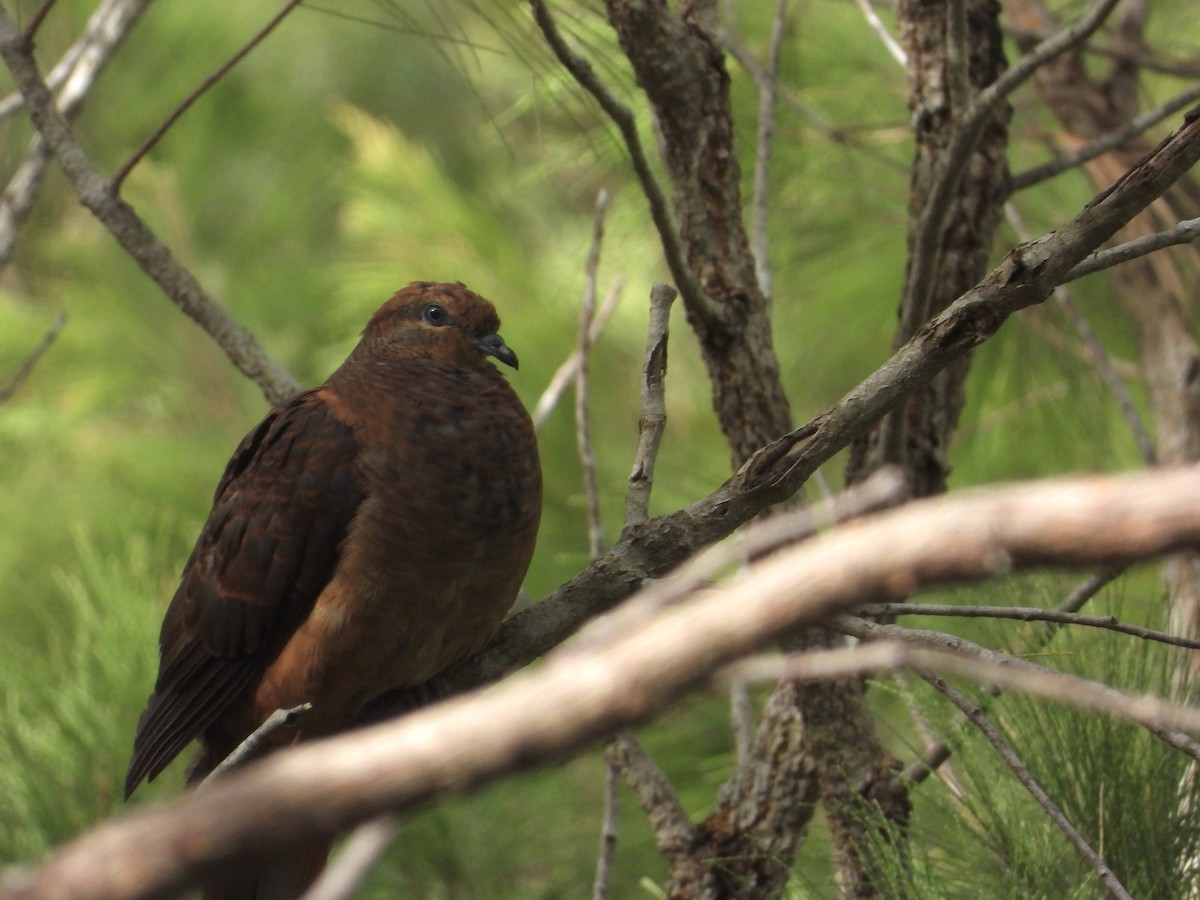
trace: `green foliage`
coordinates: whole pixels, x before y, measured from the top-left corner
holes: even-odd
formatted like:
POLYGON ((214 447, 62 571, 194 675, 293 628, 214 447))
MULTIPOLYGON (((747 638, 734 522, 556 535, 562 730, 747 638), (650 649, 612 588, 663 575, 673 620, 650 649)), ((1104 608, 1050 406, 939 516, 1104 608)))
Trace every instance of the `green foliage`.
POLYGON ((64 606, 56 615, 32 607, 28 611, 43 640, 36 644, 20 639, 14 631, 0 635, 0 788, 5 815, 0 816, 0 862, 13 862, 37 856, 119 808, 123 767, 131 745, 130 728, 154 679, 154 661, 139 649, 154 645, 165 586, 162 576, 163 538, 135 536, 116 551, 103 549, 93 538, 79 537, 72 543, 78 573, 58 579, 64 606), (132 692, 136 685, 144 686, 141 698, 132 692))
MULTIPOLYGON (((972 686, 958 684, 1004 736, 1032 776, 1134 897, 1185 898, 1194 892, 1199 874, 1189 863, 1200 849, 1200 789, 1193 762, 1148 732, 1119 719, 1084 713, 1013 693, 994 698, 972 686)), ((963 789, 961 797, 936 776, 915 789, 910 855, 900 858, 882 838, 873 848, 887 861, 881 874, 885 895, 957 900, 961 898, 1085 898, 1102 892, 1097 877, 1029 793, 1019 784, 988 741, 937 693, 916 679, 916 698, 936 733, 948 741, 953 753, 943 771, 963 789)), ((1046 643, 1047 627, 991 623, 986 644, 1022 653, 1022 648, 1037 648, 1025 657, 1129 691, 1188 699, 1175 684, 1179 672, 1186 669, 1186 653, 1106 632, 1062 628, 1046 643)), ((1117 604, 1110 612, 1128 621, 1130 611, 1117 604)), ((865 813, 877 838, 883 825, 865 813)), ((799 896, 826 896, 818 891, 799 896)))
MULTIPOLYGON (((531 406, 573 346, 595 195, 602 186, 612 194, 599 277, 601 296, 621 277, 624 299, 593 356, 591 410, 608 536, 615 536, 635 441, 648 286, 666 276, 645 206, 611 127, 549 57, 521 5, 361 3, 305 7, 190 110, 126 182, 125 195, 237 317, 305 383, 317 383, 343 358, 370 311, 410 279, 460 279, 496 301, 522 366, 512 382, 531 406)), ((0 409, 0 480, 8 510, 0 529, 0 862, 30 858, 115 811, 136 717, 153 682, 157 626, 228 454, 264 411, 263 401, 198 330, 168 304, 54 176, 0 288, 0 384, 8 378, 61 309, 70 315, 64 333, 17 395, 0 409)), ((867 34, 852 3, 799 4, 783 75, 813 113, 854 130, 869 153, 831 139, 807 118, 782 111, 772 171, 775 338, 797 421, 833 403, 888 355, 904 258, 909 149, 904 75, 867 34)), ((603 762, 595 752, 413 815, 365 896, 554 898, 583 896, 591 882, 601 814, 603 762)), ((1121 724, 1005 696, 991 708, 1031 769, 1137 896, 1182 896, 1178 862, 1196 822, 1179 804, 1184 765, 1145 734, 1121 724)), ((955 484, 1137 465, 1135 448, 1087 361, 1063 351, 1065 326, 1050 306, 1011 323, 977 354, 955 455, 955 484)), ((1074 854, 975 734, 961 729, 935 698, 920 695, 938 726, 958 737, 951 765, 970 789, 962 803, 936 781, 917 789, 913 832, 919 853, 891 874, 920 897, 1092 897, 1098 890, 1074 854)), ((193 86, 276 10, 276 2, 153 5, 105 74, 76 126, 92 157, 109 173, 193 86)), ((711 416, 707 375, 681 311, 675 311, 665 434, 652 511, 672 510, 705 494, 728 476, 727 452, 711 416)), ((642 735, 696 819, 707 814, 733 763, 724 697, 699 692, 642 735)), ((538 597, 587 564, 582 490, 569 395, 540 434, 547 484, 543 532, 527 588, 538 597)), ((1112 636, 1062 637, 1051 648, 1079 669, 1142 691, 1167 689, 1169 655, 1112 636)), ((637 109, 644 142, 653 148, 653 130, 610 30, 582 6, 555 4, 565 29, 614 89, 637 109)), ((666 870, 632 797, 624 793, 614 897, 655 896, 666 870)), ((59 0, 38 42, 45 61, 65 49, 92 8, 91 0, 59 0)), ((827 841, 814 828, 790 894, 831 898, 827 841)), ((1096 327, 1116 354, 1131 353, 1127 331, 1096 278, 1080 286, 1096 327)), ((1054 224, 1088 198, 1081 182, 1067 179, 1036 191, 1031 223, 1054 224)), ((753 142, 755 86, 731 66, 740 146, 753 142)), ((896 696, 875 692, 895 725, 894 753, 912 759, 914 734, 896 696)), ((770 4, 740 4, 737 10, 752 46, 764 46, 770 4)), ((177 792, 179 765, 145 796, 177 792)), ((1156 598, 1126 604, 1137 618, 1154 619, 1156 598)), ((20 149, 29 129, 12 121, 5 145, 20 149)), ((1068 582, 1037 581, 1041 601, 1068 582)), ((1045 157, 1017 145, 1014 160, 1045 157)))

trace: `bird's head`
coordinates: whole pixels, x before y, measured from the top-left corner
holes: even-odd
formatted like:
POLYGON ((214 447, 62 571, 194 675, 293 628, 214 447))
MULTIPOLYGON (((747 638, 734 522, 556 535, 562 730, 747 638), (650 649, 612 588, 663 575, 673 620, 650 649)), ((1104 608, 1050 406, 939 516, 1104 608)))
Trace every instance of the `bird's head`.
POLYGON ((485 365, 488 355, 513 368, 518 368, 518 358, 498 334, 500 323, 497 312, 491 303, 459 283, 413 282, 395 294, 376 311, 363 332, 362 346, 373 353, 404 358, 432 358, 466 367, 485 365))

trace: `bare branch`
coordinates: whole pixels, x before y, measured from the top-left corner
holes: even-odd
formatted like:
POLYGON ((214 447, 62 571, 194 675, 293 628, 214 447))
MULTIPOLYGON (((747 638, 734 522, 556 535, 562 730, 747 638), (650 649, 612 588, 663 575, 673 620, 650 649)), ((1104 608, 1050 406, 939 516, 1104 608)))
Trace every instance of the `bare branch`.
POLYGON ((1063 833, 1079 855, 1097 875, 1111 896, 1125 900, 1133 899, 1105 862, 1083 837, 1026 768, 1012 747, 978 707, 962 694, 936 676, 928 675, 924 679, 963 713, 966 717, 985 737, 1021 784, 1028 791, 1054 824, 1063 833))
POLYGON ((965 111, 944 155, 940 176, 934 181, 914 231, 909 258, 911 267, 905 286, 906 295, 902 303, 905 319, 901 324, 900 333, 907 340, 928 317, 928 303, 937 269, 938 247, 946 216, 959 189, 962 175, 988 120, 996 106, 1030 77, 1041 66, 1084 40, 1101 25, 1118 0, 1096 0, 1090 10, 1074 25, 1041 43, 979 93, 965 111))
POLYGON ((1058 612, 1073 613, 1080 609, 1105 586, 1110 583, 1126 571, 1129 566, 1122 564, 1106 566, 1092 575, 1073 590, 1059 607, 1058 612))
POLYGON ((670 310, 677 293, 674 288, 663 283, 657 283, 651 288, 649 320, 641 390, 641 413, 639 423, 639 443, 633 468, 628 480, 626 499, 625 528, 647 521, 656 460, 666 422, 665 387, 670 310))
POLYGON ((1111 248, 1098 251, 1087 258, 1067 273, 1066 283, 1082 277, 1172 246, 1193 243, 1200 235, 1200 217, 1179 222, 1176 226, 1161 232, 1142 236, 1111 248))
POLYGON ((29 377, 42 356, 47 352, 58 336, 66 322, 67 318, 66 313, 60 313, 55 319, 51 326, 39 343, 24 360, 8 383, 0 387, 0 404, 9 400, 29 377))
POLYGON ((875 11, 869 0, 856 0, 858 6, 868 24, 879 38, 895 61, 902 67, 907 66, 907 55, 899 43, 890 33, 875 11))
POLYGON ((1102 137, 1048 162, 1012 176, 1010 186, 1012 194, 1025 189, 1063 173, 1118 147, 1179 111, 1196 103, 1200 98, 1200 84, 1197 84, 1156 108, 1132 119, 1125 125, 1109 132, 1102 137))
POLYGON ((1122 623, 1114 616, 1085 615, 1031 607, 1003 607, 945 604, 903 603, 870 604, 856 612, 860 616, 870 618, 912 615, 922 615, 942 617, 989 618, 1032 622, 1037 621, 1104 629, 1146 640, 1189 649, 1200 649, 1200 640, 1191 639, 1148 628, 1122 623))
POLYGON ((535 21, 558 60, 569 73, 596 101, 617 127, 623 137, 630 160, 648 203, 672 277, 691 309, 704 312, 710 318, 718 318, 719 312, 694 279, 684 256, 680 239, 670 214, 665 197, 657 181, 641 143, 634 115, 602 82, 587 61, 571 50, 563 38, 544 0, 530 0, 535 21))
POLYGON ((390 845, 398 829, 398 822, 393 816, 382 816, 358 826, 346 841, 339 854, 305 893, 300 900, 346 900, 353 896, 373 867, 390 845))
POLYGON ((612 867, 614 863, 618 839, 619 763, 610 753, 606 753, 603 815, 597 865, 593 888, 593 900, 607 900, 610 893, 612 867))
POLYGON ((254 756, 268 738, 280 731, 291 726, 312 709, 312 703, 304 703, 288 709, 277 709, 259 726, 248 736, 205 777, 205 784, 215 779, 225 776, 232 770, 244 764, 254 756))
MULTIPOLYGON (((1152 52, 1141 52, 1114 46, 1095 39, 1089 41, 1080 48, 1084 53, 1109 58, 1144 70, 1187 79, 1200 78, 1200 62, 1194 59, 1188 60, 1172 60, 1164 58, 1158 48, 1152 52)), ((1013 38, 1020 44, 1034 44, 1050 36, 1050 33, 1018 27, 1009 22, 1003 29, 1005 34, 1013 38)))
MULTIPOLYGON (((397 721, 285 750, 166 805, 146 808, 105 824, 60 850, 36 870, 6 880, 0 899, 38 897, 162 896, 232 858, 281 850, 304 841, 328 836, 389 811, 399 811, 453 790, 464 790, 511 771, 568 754, 612 729, 642 721, 708 674, 787 632, 862 604, 868 597, 905 595, 923 585, 962 581, 1054 562, 1081 564, 1133 559, 1200 543, 1200 472, 1186 470, 1020 485, 928 499, 868 519, 760 562, 747 577, 731 580, 665 611, 644 627, 600 644, 553 653, 538 670, 518 674, 502 685, 415 711, 397 721)), ((1134 698, 1082 679, 1058 674, 1053 684, 1068 686, 1071 702, 1160 727, 1200 729, 1200 711, 1151 698, 1134 698)), ((1048 697, 1046 677, 1023 666, 993 666, 987 678, 1048 697)), ((966 669, 961 656, 947 656, 947 671, 966 669)))
POLYGON ((1172 748, 1200 761, 1200 743, 1178 730, 1200 731, 1200 709, 1172 704, 1152 696, 1134 697, 1094 681, 1031 663, 1009 654, 983 647, 958 636, 935 631, 877 624, 852 616, 840 616, 836 623, 837 630, 864 640, 889 639, 950 654, 950 658, 930 667, 946 673, 962 675, 1001 689, 1020 691, 1040 698, 1069 704, 1082 709, 1120 716, 1142 726, 1172 748))
POLYGON ((55 4, 57 0, 43 0, 26 26, 24 33, 24 38, 28 46, 32 47, 35 37, 43 22, 55 4))
MULTIPOLYGON (((81 36, 51 73, 46 82, 63 88, 56 104, 65 119, 72 119, 95 83, 101 71, 128 34, 148 4, 150 0, 105 0, 91 16, 81 36)), ((8 263, 19 231, 38 195, 47 166, 53 155, 44 138, 38 133, 33 139, 24 159, 14 173, 0 198, 0 267, 8 263)), ((14 112, 22 108, 23 103, 11 103, 14 112)))
POLYGON ((0 6, 0 54, 24 96, 34 124, 53 151, 61 167, 82 202, 114 236, 125 250, 181 309, 205 329, 240 370, 259 385, 269 402, 278 403, 299 391, 299 384, 264 352, 252 335, 231 319, 222 307, 204 291, 192 274, 175 259, 172 253, 129 206, 115 197, 75 139, 24 46, 21 32, 7 11, 0 6))
POLYGON ((775 131, 781 47, 786 24, 787 0, 776 0, 767 62, 761 79, 757 81, 759 92, 758 118, 751 206, 751 246, 755 258, 757 279, 765 296, 769 299, 772 294, 772 274, 769 256, 769 175, 772 144, 775 131))
MULTIPOLYGON (((555 372, 537 402, 531 415, 535 430, 539 431, 555 408, 568 387, 572 385, 579 371, 580 355, 577 343, 571 353, 555 372)), ((625 283, 621 278, 616 278, 593 319, 588 338, 589 345, 595 344, 616 308, 625 283)))
POLYGON ((634 793, 651 826, 660 852, 669 861, 679 858, 694 844, 696 832, 680 802, 677 793, 667 777, 629 731, 620 731, 607 747, 608 758, 617 764, 634 793))
POLYGON ((144 141, 110 179, 109 188, 113 195, 119 195, 124 181, 132 170, 196 101, 262 42, 304 0, 287 0, 283 7, 240 49, 200 83, 144 141))
POLYGON ((595 308, 596 280, 608 201, 608 192, 602 188, 597 195, 591 242, 585 264, 585 286, 580 308, 580 317, 576 352, 579 361, 575 379, 575 414, 577 446, 581 464, 587 505, 587 516, 590 559, 596 560, 604 553, 604 535, 600 509, 596 460, 590 436, 588 405, 589 398, 588 369, 591 342, 590 335, 595 308))

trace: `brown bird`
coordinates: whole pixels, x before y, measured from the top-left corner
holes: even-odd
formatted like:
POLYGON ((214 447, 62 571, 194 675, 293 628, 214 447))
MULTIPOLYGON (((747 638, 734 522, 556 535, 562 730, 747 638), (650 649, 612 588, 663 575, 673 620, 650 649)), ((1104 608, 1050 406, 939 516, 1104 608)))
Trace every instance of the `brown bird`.
MULTIPOLYGON (((420 684, 485 646, 511 607, 530 563, 540 516, 541 478, 533 426, 518 397, 489 358, 517 368, 517 357, 498 334, 499 319, 491 303, 460 285, 416 282, 396 293, 374 314, 347 360, 321 385, 278 406, 241 442, 217 487, 212 508, 161 625, 159 675, 138 727, 125 786, 127 798, 143 779, 152 779, 196 737, 201 746, 188 778, 197 783, 277 709, 313 704, 296 728, 267 741, 271 746, 332 734, 355 724, 366 705, 386 692, 420 684)), ((324 863, 327 845, 283 863, 247 865, 210 888, 209 897, 293 897, 302 892, 324 863)))

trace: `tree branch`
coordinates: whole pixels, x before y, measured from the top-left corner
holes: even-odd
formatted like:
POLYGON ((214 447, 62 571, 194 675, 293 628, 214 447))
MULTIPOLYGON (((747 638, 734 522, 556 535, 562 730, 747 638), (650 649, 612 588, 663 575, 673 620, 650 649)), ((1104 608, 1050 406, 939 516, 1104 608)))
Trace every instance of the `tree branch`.
POLYGON ((562 66, 596 101, 617 127, 622 136, 634 170, 649 205, 651 217, 656 227, 672 277, 691 308, 707 311, 708 316, 717 316, 717 310, 696 283, 686 262, 677 230, 669 212, 666 199, 657 181, 641 143, 634 114, 603 83, 587 61, 571 50, 562 36, 544 0, 530 0, 535 22, 562 66))
POLYGON ((60 313, 42 339, 19 366, 17 371, 8 382, 0 387, 0 403, 4 403, 11 398, 26 381, 41 358, 46 353, 57 338, 66 322, 66 313, 60 313))
MULTIPOLYGON (((722 584, 664 612, 646 626, 603 643, 555 653, 537 670, 515 676, 502 685, 420 710, 391 723, 279 752, 164 806, 145 809, 103 824, 59 851, 34 871, 5 878, 2 900, 65 896, 75 898, 160 896, 194 881, 216 865, 255 854, 278 852, 310 838, 327 837, 386 812, 407 809, 450 791, 466 790, 506 773, 568 754, 617 727, 642 721, 718 668, 792 630, 861 604, 867 597, 905 595, 923 585, 959 582, 1050 563, 1089 564, 1135 559, 1200 543, 1200 472, 1185 470, 1018 485, 926 500, 860 522, 762 561, 747 576, 722 584)), ((1130 698, 1132 717, 1165 728, 1200 729, 1200 710, 1180 708, 1152 698, 1130 698)), ((1107 711, 1115 691, 1094 689, 1073 691, 1076 702, 1107 711)), ((1017 667, 1003 667, 1012 682, 1029 674, 1017 667)))
POLYGON ((1169 746, 1200 762, 1200 743, 1178 730, 1200 731, 1200 709, 1172 704, 1152 696, 1133 697, 1097 682, 1031 663, 1009 654, 983 647, 958 636, 934 631, 876 624, 853 616, 841 616, 835 621, 838 630, 863 640, 891 639, 952 654, 953 661, 940 666, 941 671, 965 675, 987 683, 995 688, 1014 689, 1040 698, 1069 703, 1080 708, 1120 716, 1144 727, 1169 746))
POLYGON ((77 141, 56 105, 23 41, 22 33, 6 10, 0 6, 0 55, 21 91, 34 124, 47 143, 82 202, 113 235, 130 256, 182 310, 210 334, 235 365, 261 388, 269 401, 276 404, 299 391, 299 384, 265 353, 253 336, 230 318, 227 312, 213 299, 129 205, 114 196, 77 141))
POLYGON ((1183 648, 1200 650, 1200 640, 1187 638, 1148 628, 1122 623, 1114 616, 1098 616, 1027 607, 1003 607, 945 604, 903 603, 869 604, 856 612, 860 617, 875 618, 914 615, 941 617, 989 618, 1033 622, 1047 622, 1108 630, 1146 640, 1183 648))
POLYGON ((177 106, 143 142, 109 180, 109 188, 113 195, 118 195, 127 176, 195 102, 272 33, 275 29, 304 0, 287 0, 283 7, 243 46, 206 78, 186 97, 177 106))
MULTIPOLYGON (((47 78, 47 84, 61 85, 62 89, 57 101, 58 109, 66 120, 71 120, 94 85, 100 73, 127 36, 148 4, 150 0, 106 0, 92 14, 81 36, 47 78)), ((38 196, 46 169, 54 155, 43 136, 35 134, 24 159, 13 174, 0 199, 0 266, 6 265, 10 258, 21 227, 38 196)), ((22 107, 22 103, 10 104, 14 113, 22 107)))
POLYGON ((645 522, 647 518, 657 456, 666 423, 665 380, 667 365, 670 309, 678 292, 669 285, 657 282, 651 289, 649 318, 641 390, 641 411, 639 419, 639 442, 632 471, 628 480, 625 508, 625 528, 645 522))
POLYGON ((735 475, 711 495, 683 509, 628 528, 609 552, 540 602, 505 621, 495 641, 480 654, 433 680, 440 696, 490 681, 546 653, 588 620, 626 597, 647 579, 660 576, 701 547, 725 537, 771 505, 791 496, 810 474, 957 357, 989 339, 1012 313, 1045 300, 1076 264, 1170 186, 1200 159, 1200 116, 1186 118, 1183 128, 1158 146, 1119 183, 1087 206, 1075 219, 1055 231, 1017 246, 977 285, 931 321, 885 363, 827 411, 755 453, 735 475))
POLYGON ((1200 84, 1196 84, 1163 104, 1131 120, 1123 126, 1109 131, 1102 137, 1081 146, 1048 162, 1012 176, 1009 192, 1015 193, 1061 174, 1122 145, 1170 116, 1200 100, 1200 84))
POLYGON ((1200 235, 1200 218, 1193 218, 1178 223, 1177 225, 1164 231, 1139 237, 1116 246, 1095 252, 1076 266, 1067 274, 1064 284, 1094 273, 1172 246, 1193 243, 1200 235))
POLYGON ((982 733, 1020 783, 1030 794, 1057 828, 1063 833, 1079 855, 1096 874, 1111 896, 1123 900, 1134 900, 1102 858, 1083 837, 1035 779, 1000 732, 987 718, 981 709, 961 693, 936 676, 924 675, 925 680, 962 712, 969 722, 982 733))

